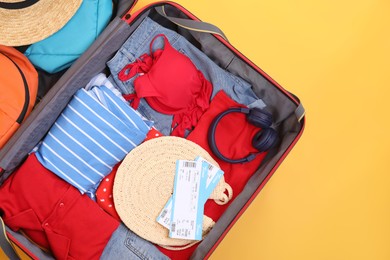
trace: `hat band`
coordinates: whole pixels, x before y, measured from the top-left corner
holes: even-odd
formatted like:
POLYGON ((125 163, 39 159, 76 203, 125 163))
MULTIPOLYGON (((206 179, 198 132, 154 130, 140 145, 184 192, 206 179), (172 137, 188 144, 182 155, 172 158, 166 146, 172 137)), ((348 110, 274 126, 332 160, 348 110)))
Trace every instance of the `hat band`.
POLYGON ((26 1, 14 2, 0 2, 0 8, 9 9, 21 9, 26 8, 30 6, 31 6, 39 1, 40 0, 24 0, 26 1))

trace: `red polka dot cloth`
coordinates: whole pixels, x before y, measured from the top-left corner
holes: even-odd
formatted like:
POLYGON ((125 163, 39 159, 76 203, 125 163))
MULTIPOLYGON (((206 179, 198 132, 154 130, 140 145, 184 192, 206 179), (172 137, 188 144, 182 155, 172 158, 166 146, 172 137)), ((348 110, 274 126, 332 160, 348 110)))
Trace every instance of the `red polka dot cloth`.
MULTIPOLYGON (((101 182, 96 192, 96 196, 98 205, 104 210, 116 219, 120 221, 120 218, 116 211, 114 204, 113 197, 113 186, 116 173, 120 163, 118 163, 113 169, 110 174, 105 177, 101 182)), ((146 137, 145 141, 162 136, 163 136, 159 131, 154 128, 151 128, 146 137)))

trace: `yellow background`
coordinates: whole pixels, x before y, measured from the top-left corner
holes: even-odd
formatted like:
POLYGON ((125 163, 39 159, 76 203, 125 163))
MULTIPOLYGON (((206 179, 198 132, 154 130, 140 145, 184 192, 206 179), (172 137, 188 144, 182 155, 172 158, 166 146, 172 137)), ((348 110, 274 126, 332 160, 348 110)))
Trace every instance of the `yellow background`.
MULTIPOLYGON (((232 44, 236 47, 284 87, 300 97, 307 111, 307 125, 302 138, 262 191, 212 255, 211 259, 313 260, 390 259, 390 123, 390 0, 303 1, 279 0, 176 0, 201 19, 217 25, 225 32, 232 44)), ((140 0, 137 7, 153 1, 140 0)))
MULTIPOLYGON (((314 260, 358 260, 362 259, 390 260, 390 133, 389 128, 390 84, 390 0, 301 1, 271 0, 176 0, 201 19, 218 25, 228 36, 232 44, 258 65, 283 86, 300 97, 307 111, 307 126, 302 138, 262 191, 212 255, 211 259, 314 260)), ((137 8, 153 1, 140 0, 137 8)))

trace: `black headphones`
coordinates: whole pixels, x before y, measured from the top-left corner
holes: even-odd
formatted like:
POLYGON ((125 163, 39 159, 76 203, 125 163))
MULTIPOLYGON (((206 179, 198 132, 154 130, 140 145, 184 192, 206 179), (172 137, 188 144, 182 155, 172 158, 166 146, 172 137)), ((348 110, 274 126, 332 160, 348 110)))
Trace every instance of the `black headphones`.
POLYGON ((231 108, 221 113, 215 117, 210 126, 208 132, 208 142, 211 149, 214 154, 220 159, 229 163, 234 164, 239 163, 243 163, 251 161, 255 158, 258 153, 250 153, 247 157, 239 159, 231 159, 227 158, 221 154, 217 147, 215 139, 215 134, 216 128, 220 120, 226 115, 233 112, 242 113, 246 114, 248 122, 255 126, 262 128, 262 130, 258 131, 254 137, 252 141, 252 146, 260 152, 263 152, 272 148, 278 141, 278 135, 275 129, 271 128, 273 122, 272 115, 267 111, 256 108, 251 109, 247 108, 231 108))

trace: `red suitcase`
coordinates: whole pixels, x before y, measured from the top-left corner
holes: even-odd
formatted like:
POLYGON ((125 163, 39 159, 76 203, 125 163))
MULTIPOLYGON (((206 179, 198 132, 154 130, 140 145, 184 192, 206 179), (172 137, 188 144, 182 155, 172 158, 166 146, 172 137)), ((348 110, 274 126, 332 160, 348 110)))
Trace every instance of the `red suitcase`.
MULTIPOLYGON (((213 26, 202 22, 195 16, 178 4, 171 2, 157 2, 144 7, 132 15, 131 8, 121 17, 116 17, 95 42, 58 81, 35 108, 21 127, 0 152, 1 181, 5 179, 20 165, 31 150, 45 135, 71 97, 80 86, 84 86, 93 75, 106 70, 106 63, 115 53, 132 33, 144 17, 148 16, 158 23, 165 25, 169 23, 179 33, 192 42, 218 64, 228 64, 224 69, 243 78, 252 85, 255 93, 264 100, 269 108, 276 117, 276 128, 278 129, 281 141, 267 156, 245 185, 244 190, 233 200, 207 236, 199 243, 185 252, 192 259, 204 259, 209 257, 230 229, 249 206, 297 142, 303 132, 305 123, 304 110, 298 98, 286 90, 235 48, 225 39, 223 33, 213 26), (223 57, 227 53, 234 55, 234 62, 226 62, 223 57)), ((42 251, 21 234, 7 228, 8 237, 34 259, 50 259, 51 255, 42 251)), ((0 240, 4 251, 11 256, 14 256, 6 240, 0 240)), ((184 254, 170 254, 176 259, 183 258, 184 254)))

